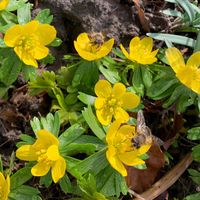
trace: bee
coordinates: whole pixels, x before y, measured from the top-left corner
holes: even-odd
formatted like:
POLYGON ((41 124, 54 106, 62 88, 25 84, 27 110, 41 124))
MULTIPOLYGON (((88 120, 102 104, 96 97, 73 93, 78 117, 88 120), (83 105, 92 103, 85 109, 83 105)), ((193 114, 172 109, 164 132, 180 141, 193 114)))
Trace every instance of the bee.
POLYGON ((93 32, 88 34, 89 38, 93 44, 98 46, 99 47, 103 45, 104 41, 105 38, 101 32, 93 32))
POLYGON ((136 134, 137 134, 136 137, 132 138, 132 140, 131 140, 133 145, 136 149, 140 148, 143 144, 152 144, 153 140, 153 138, 150 128, 147 126, 146 125, 143 113, 142 111, 139 111, 137 115, 137 119, 136 134))

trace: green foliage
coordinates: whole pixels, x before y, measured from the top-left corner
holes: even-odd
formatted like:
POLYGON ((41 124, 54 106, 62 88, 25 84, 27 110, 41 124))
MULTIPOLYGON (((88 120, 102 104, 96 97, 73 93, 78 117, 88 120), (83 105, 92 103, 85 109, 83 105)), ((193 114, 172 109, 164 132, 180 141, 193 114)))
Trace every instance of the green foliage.
POLYGON ((29 3, 27 3, 21 6, 17 9, 17 17, 19 24, 24 24, 28 23, 31 19, 31 11, 32 5, 29 3))
POLYGON ((200 199, 200 193, 196 193, 196 194, 189 195, 185 198, 183 199, 186 200, 196 200, 200 199))
POLYGON ((47 118, 41 117, 40 121, 37 117, 32 118, 34 119, 30 122, 32 128, 36 135, 38 133, 36 132, 42 129, 48 130, 48 131, 52 133, 56 136, 58 136, 60 128, 60 121, 58 113, 57 112, 53 115, 54 114, 50 113, 45 117, 47 118))
POLYGON ((40 11, 35 18, 36 21, 37 19, 40 23, 47 24, 51 24, 51 23, 53 19, 53 15, 50 14, 50 10, 48 9, 44 9, 40 11))
POLYGON ((93 132, 100 140, 104 140, 105 136, 105 134, 101 127, 99 122, 97 120, 94 114, 93 113, 92 109, 89 105, 87 109, 86 107, 82 113, 84 118, 89 126, 93 132))

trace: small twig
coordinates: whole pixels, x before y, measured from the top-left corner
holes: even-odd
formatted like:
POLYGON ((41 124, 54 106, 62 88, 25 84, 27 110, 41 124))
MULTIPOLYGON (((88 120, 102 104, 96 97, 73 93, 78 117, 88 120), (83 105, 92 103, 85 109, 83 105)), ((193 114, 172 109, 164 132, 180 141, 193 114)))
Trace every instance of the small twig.
POLYGON ((141 200, 146 200, 134 191, 130 189, 127 191, 132 195, 136 197, 141 200))
MULTIPOLYGON (((184 172, 192 162, 193 161, 191 153, 188 153, 179 163, 162 178, 154 184, 152 186, 150 189, 141 194, 140 193, 140 198, 137 197, 132 200, 141 200, 141 197, 145 199, 146 200, 152 200, 159 196, 161 194, 174 184, 184 172)), ((134 193, 133 195, 135 196, 134 193)))

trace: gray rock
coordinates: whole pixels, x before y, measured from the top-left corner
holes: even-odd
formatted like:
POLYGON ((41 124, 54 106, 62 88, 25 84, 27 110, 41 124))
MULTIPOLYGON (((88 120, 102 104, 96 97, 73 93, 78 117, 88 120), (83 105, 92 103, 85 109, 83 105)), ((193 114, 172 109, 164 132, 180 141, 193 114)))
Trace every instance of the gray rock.
POLYGON ((67 40, 71 42, 75 39, 79 33, 84 32, 101 32, 109 38, 114 37, 117 45, 123 40, 128 40, 139 33, 139 28, 135 25, 131 15, 131 9, 127 5, 121 4, 119 0, 46 0, 41 2, 41 6, 45 8, 49 7, 54 15, 54 23, 62 39, 67 40))

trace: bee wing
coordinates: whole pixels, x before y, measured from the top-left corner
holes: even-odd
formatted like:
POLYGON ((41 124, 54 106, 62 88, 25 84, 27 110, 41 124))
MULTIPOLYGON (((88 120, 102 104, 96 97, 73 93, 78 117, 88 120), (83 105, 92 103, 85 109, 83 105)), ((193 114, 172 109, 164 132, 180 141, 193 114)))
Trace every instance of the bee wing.
POLYGON ((141 133, 144 126, 145 127, 146 126, 145 119, 143 113, 143 112, 141 109, 137 114, 137 128, 136 126, 137 133, 141 133))

